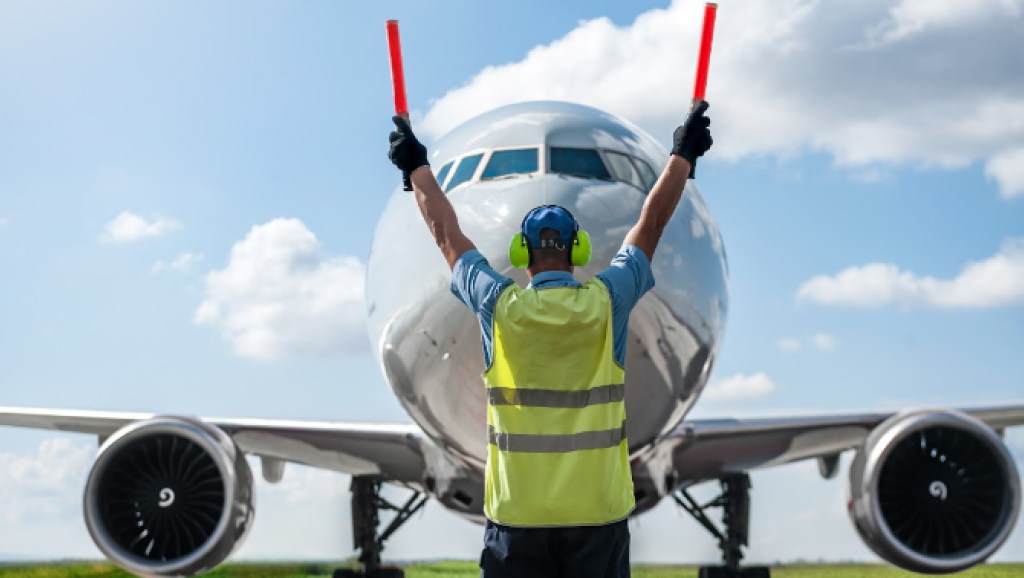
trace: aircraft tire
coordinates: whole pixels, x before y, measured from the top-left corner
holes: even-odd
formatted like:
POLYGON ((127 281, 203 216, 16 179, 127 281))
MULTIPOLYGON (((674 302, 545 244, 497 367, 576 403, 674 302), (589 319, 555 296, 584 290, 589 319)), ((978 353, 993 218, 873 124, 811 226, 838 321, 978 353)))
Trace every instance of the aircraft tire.
POLYGON ((336 569, 333 573, 333 578, 405 578, 404 570, 396 567, 384 567, 372 572, 368 575, 364 575, 361 570, 347 569, 336 569))
POLYGON ((766 567, 754 567, 744 568, 737 572, 731 571, 724 567, 701 567, 698 574, 698 578, 770 578, 770 569, 766 567))

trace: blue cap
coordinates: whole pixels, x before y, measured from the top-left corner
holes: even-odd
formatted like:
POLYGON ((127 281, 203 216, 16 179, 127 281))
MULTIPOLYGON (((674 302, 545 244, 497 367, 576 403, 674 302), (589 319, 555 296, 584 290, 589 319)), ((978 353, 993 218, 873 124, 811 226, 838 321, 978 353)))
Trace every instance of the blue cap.
POLYGON ((562 241, 567 247, 571 243, 574 235, 578 229, 578 224, 570 213, 564 208, 553 205, 545 205, 532 209, 526 216, 522 224, 522 231, 527 240, 530 247, 539 247, 541 243, 540 233, 542 229, 548 228, 558 231, 562 241))

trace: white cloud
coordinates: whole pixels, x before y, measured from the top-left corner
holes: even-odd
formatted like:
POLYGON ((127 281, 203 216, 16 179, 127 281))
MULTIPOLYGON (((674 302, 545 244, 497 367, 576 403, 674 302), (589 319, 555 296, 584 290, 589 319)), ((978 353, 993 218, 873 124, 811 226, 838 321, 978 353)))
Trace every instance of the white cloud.
POLYGON ((956 278, 944 280, 900 270, 896 265, 876 263, 846 269, 833 276, 822 275, 803 283, 797 291, 797 299, 828 305, 875 307, 893 303, 941 308, 979 308, 1024 303, 1024 238, 1006 243, 998 254, 985 260, 968 264, 956 278))
MULTIPOLYGON (((827 151, 838 164, 869 169, 899 163, 962 168, 977 160, 998 159, 1024 142, 1024 80, 1017 55, 1024 53, 1021 12, 1009 0, 983 0, 980 13, 1002 17, 973 20, 941 15, 931 0, 906 1, 893 13, 891 3, 880 0, 834 3, 807 0, 734 0, 719 10, 708 89, 715 142, 709 158, 733 160, 752 155, 790 155, 806 151, 827 151), (895 27, 878 38, 915 33, 915 42, 892 42, 869 51, 848 49, 891 18, 895 27)), ((466 83, 434 101, 417 125, 426 135, 437 137, 469 118, 500 105, 535 99, 567 100, 595 106, 639 124, 665 143, 684 115, 692 83, 701 17, 699 4, 677 0, 669 8, 652 10, 640 15, 631 25, 617 27, 606 17, 584 22, 563 37, 531 50, 518 62, 485 68, 466 83)), ((989 172, 1004 189, 1016 190, 1012 176, 997 160, 989 172)), ((974 10, 975 4, 942 1, 951 10, 974 10)), ((872 179, 883 172, 853 172, 872 179)))
POLYGON ((206 277, 206 297, 195 313, 193 322, 219 328, 224 338, 231 342, 236 355, 255 358, 303 357, 326 357, 366 349, 367 341, 364 325, 364 265, 354 257, 324 257, 315 236, 298 219, 276 219, 265 224, 254 226, 247 236, 232 247, 230 261, 226 268, 210 272, 206 277))
POLYGON ((888 172, 878 168, 878 166, 864 169, 851 172, 849 177, 854 180, 866 183, 880 183, 888 178, 888 172))
POLYGON ((1024 148, 1017 148, 995 156, 988 161, 985 168, 985 173, 988 177, 996 180, 1000 185, 1000 193, 1002 197, 1007 198, 1024 195, 1024 148))
POLYGON ((27 455, 0 452, 0 520, 4 525, 37 521, 41 518, 62 519, 77 515, 81 507, 81 499, 85 478, 96 452, 96 446, 78 443, 66 438, 55 438, 43 441, 35 453, 27 455))
POLYGON ((283 480, 277 484, 267 484, 260 476, 259 460, 249 459, 250 466, 257 479, 257 511, 251 533, 233 560, 264 559, 340 559, 353 554, 350 520, 348 513, 350 497, 349 488, 350 476, 288 463, 283 480), (329 516, 322 515, 326 511, 332 512, 329 516))
POLYGON ((740 374, 720 380, 715 380, 709 384, 702 395, 702 399, 713 402, 734 401, 759 398, 764 397, 775 392, 778 388, 765 373, 761 372, 748 376, 740 374))
POLYGON ((838 343, 837 339, 832 335, 823 333, 818 333, 804 340, 796 338, 782 338, 775 343, 779 350, 788 353, 793 353, 801 351, 804 347, 806 342, 807 347, 812 347, 821 351, 832 351, 837 347, 838 343))
POLYGON ((1 227, 7 224, 8 220, 8 218, 6 217, 0 217, 0 227, 1 227))
POLYGON ((837 341, 835 337, 828 334, 820 333, 811 337, 811 342, 819 351, 833 351, 837 346, 837 341))
POLYGON ((1011 450, 1020 455, 1024 460, 1024 427, 1008 428, 1006 435, 1006 440, 1011 450))
POLYGON ((864 47, 873 48, 904 40, 930 29, 940 29, 961 26, 996 17, 1015 17, 1021 14, 1022 0, 975 0, 968 2, 953 0, 901 0, 897 5, 890 9, 888 17, 865 32, 864 47))
POLYGON ((1021 473, 1024 473, 1024 427, 1019 426, 1017 427, 1006 429, 1006 435, 1005 440, 1009 449, 1017 462, 1021 473))
POLYGON ((777 341, 776 344, 779 350, 786 352, 797 352, 801 350, 803 346, 799 339, 789 338, 785 338, 777 341))
POLYGON ((193 265, 204 260, 204 255, 194 253, 186 252, 180 254, 172 260, 168 262, 158 260, 152 267, 151 272, 156 273, 166 270, 186 271, 193 265))
POLYGON ((176 221, 159 217, 149 223, 143 218, 128 211, 124 211, 105 225, 101 240, 112 242, 130 242, 149 237, 155 237, 180 228, 181 224, 176 221))

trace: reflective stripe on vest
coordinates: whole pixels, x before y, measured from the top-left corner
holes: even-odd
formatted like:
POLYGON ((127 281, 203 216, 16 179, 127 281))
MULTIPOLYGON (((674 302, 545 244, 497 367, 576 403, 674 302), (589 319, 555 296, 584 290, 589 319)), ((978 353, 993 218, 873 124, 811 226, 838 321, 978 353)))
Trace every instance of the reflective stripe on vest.
POLYGON ((589 390, 569 391, 546 389, 522 389, 499 387, 488 388, 488 402, 493 405, 511 405, 556 408, 579 408, 606 403, 624 401, 625 389, 623 384, 597 386, 589 390))
POLYGON ((625 519, 634 507, 625 425, 624 370, 615 363, 611 300, 603 283, 595 277, 583 286, 524 290, 513 284, 504 290, 495 306, 493 363, 483 375, 488 395, 488 461, 485 479, 485 514, 500 524, 524 527, 598 525, 625 519))
POLYGON ((546 452, 567 452, 618 447, 626 437, 626 426, 624 421, 621 427, 608 430, 594 431, 586 431, 573 434, 554 435, 520 434, 501 433, 489 426, 489 443, 495 445, 500 451, 537 453, 546 452))

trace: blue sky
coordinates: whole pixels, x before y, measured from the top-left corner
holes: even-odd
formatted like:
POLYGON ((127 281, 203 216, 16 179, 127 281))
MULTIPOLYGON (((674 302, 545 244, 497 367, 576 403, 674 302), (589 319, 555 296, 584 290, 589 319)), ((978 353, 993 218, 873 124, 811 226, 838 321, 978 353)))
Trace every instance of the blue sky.
MULTIPOLYGON (((327 348, 310 346, 318 331, 263 355, 240 355, 223 320, 196 323, 199 306, 253 295, 218 293, 209 273, 233 270, 232 247, 275 218, 295 219, 320 245, 309 253, 323 278, 356 283, 378 218, 398 178, 385 156, 392 104, 382 23, 400 18, 410 105, 428 143, 474 113, 519 100, 551 97, 597 106, 637 123, 666 145, 688 99, 701 9, 700 2, 425 3, 225 2, 211 4, 13 1, 0 4, 0 394, 0 405, 171 412, 226 416, 407 422, 364 342, 359 315, 342 324, 348 337, 327 348)), ((722 1, 708 91, 716 145, 700 165, 699 184, 725 238, 733 288, 725 344, 713 378, 722 394, 701 403, 694 417, 891 408, 927 404, 968 404, 1024 399, 1024 89, 1024 7, 1019 0, 985 0, 965 9, 948 0, 841 3, 722 1)), ((0 546, 0 553, 48 557, 97 555, 80 521, 79 496, 94 441, 82 436, 0 430, 0 546)), ((870 559, 842 512, 845 479, 822 483, 807 463, 755 475, 755 559, 826 558, 870 559)), ((293 468, 282 486, 261 485, 257 524, 243 557, 347 556, 347 482, 343 476, 293 468)), ((666 504, 634 525, 635 559, 688 561, 715 558, 711 541, 666 504)), ((475 556, 481 531, 433 507, 398 535, 387 553, 398 557, 475 556)), ((1024 559, 1024 538, 1018 530, 1000 556, 1024 559)), ((1014 432, 1008 442, 1024 459, 1024 435, 1014 432)), ((290 330, 308 319, 293 302, 290 330)), ((335 304, 347 312, 362 307, 353 296, 335 304)), ((273 286, 290 295, 294 279, 273 286)))

